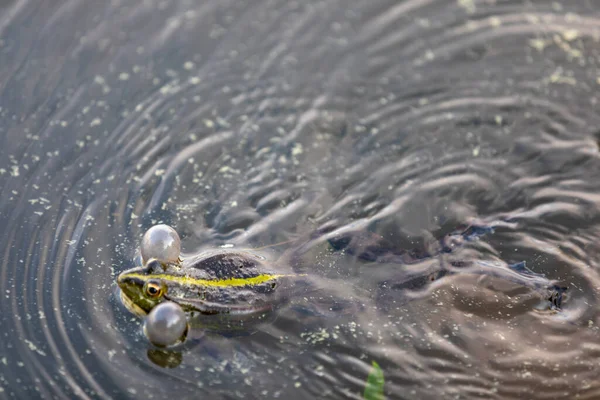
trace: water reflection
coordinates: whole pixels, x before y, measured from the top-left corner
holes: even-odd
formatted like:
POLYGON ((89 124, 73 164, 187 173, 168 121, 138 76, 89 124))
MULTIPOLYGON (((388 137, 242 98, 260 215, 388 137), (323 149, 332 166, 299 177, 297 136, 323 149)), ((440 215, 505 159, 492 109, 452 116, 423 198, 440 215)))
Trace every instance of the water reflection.
POLYGON ((179 366, 182 362, 183 358, 181 351, 170 350, 160 349, 148 349, 147 354, 149 360, 158 366, 165 368, 175 368, 179 366))

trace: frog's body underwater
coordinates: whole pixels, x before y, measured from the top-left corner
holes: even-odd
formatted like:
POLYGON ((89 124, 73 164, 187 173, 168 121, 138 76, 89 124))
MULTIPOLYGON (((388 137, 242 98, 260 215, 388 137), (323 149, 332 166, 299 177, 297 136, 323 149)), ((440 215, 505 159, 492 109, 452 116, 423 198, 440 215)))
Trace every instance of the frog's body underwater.
MULTIPOLYGON (((165 225, 156 225, 146 232, 142 241, 139 266, 121 273, 117 278, 122 300, 129 310, 140 316, 146 315, 157 305, 167 300, 176 303, 189 315, 217 315, 231 317, 242 317, 264 315, 299 291, 289 290, 300 287, 307 294, 307 282, 320 282, 321 290, 334 290, 322 277, 311 281, 307 275, 276 272, 272 270, 262 257, 247 251, 219 250, 184 258, 180 258, 180 238, 173 228, 165 225)), ((493 263, 471 262, 438 267, 435 271, 419 271, 403 274, 401 278, 387 287, 404 288, 417 288, 445 275, 463 272, 498 277, 529 288, 541 294, 552 309, 560 309, 565 288, 526 268, 524 263, 500 266, 493 263)), ((367 261, 407 264, 443 253, 449 253, 457 243, 473 240, 493 228, 470 227, 466 230, 445 237, 435 254, 412 255, 406 252, 394 252, 361 234, 330 236, 322 235, 335 250, 343 250, 367 261)))

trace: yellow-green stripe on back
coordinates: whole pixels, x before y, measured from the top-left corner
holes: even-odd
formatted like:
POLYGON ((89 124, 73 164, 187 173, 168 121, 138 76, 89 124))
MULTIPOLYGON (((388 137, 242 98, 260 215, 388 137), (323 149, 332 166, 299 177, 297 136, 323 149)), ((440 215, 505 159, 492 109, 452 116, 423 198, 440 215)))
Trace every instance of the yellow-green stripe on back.
POLYGON ((147 275, 136 273, 132 273, 127 276, 140 279, 144 281, 151 279, 160 279, 179 283, 183 285, 209 287, 231 287, 250 286, 259 284, 282 277, 288 276, 286 275, 276 275, 262 274, 257 276, 246 278, 233 278, 218 280, 199 279, 186 276, 176 276, 164 274, 157 274, 147 275))

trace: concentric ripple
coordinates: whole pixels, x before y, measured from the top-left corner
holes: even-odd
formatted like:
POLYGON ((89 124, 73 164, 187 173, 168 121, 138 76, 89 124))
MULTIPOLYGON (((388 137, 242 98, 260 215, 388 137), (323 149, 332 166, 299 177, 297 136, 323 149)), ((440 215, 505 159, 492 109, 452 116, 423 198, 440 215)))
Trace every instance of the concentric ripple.
POLYGON ((336 398, 360 398, 373 360, 384 370, 386 398, 597 398, 600 394, 597 368, 600 346, 598 303, 600 243, 600 168, 597 101, 600 18, 589 2, 429 0, 341 2, 219 1, 35 2, 18 0, 0 5, 0 291, 0 398, 336 398), (120 304, 114 275, 131 266, 143 233, 158 222, 175 226, 188 254, 223 245, 256 249, 275 269, 303 271, 313 284, 291 294, 289 302, 259 325, 227 336, 197 329, 185 345, 170 352, 151 347, 141 333, 141 322, 120 304), (441 273, 441 266, 484 265, 502 271, 523 260, 531 271, 568 288, 562 311, 552 312, 539 307, 541 291, 478 273, 441 273), (438 246, 445 236, 470 227, 494 226, 494 231, 445 253, 438 246), (382 258, 336 246, 332 239, 359 232, 359 244, 382 258))

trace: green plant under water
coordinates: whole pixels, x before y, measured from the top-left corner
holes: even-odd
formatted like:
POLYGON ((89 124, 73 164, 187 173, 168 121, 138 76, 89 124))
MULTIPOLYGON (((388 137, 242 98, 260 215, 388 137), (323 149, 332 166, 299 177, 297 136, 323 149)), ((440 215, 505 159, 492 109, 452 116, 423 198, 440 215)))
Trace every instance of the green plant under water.
POLYGON ((363 396, 365 400, 384 400, 384 377, 383 372, 377 362, 373 361, 371 370, 368 375, 364 392, 363 396))

